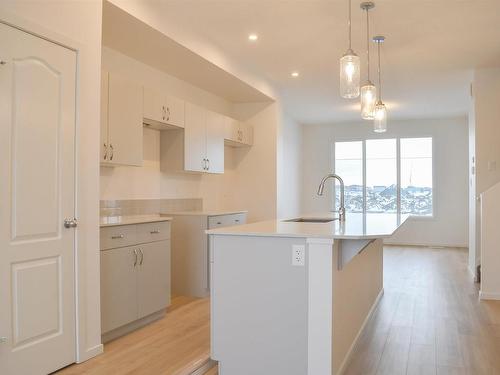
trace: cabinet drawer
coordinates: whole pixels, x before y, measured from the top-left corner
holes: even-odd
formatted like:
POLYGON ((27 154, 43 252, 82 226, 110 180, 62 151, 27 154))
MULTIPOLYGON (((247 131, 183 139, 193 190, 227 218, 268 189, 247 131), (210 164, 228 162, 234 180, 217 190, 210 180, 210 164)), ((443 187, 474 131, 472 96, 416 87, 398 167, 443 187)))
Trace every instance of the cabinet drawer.
POLYGON ((208 229, 212 229, 217 228, 237 225, 246 224, 246 213, 237 213, 239 214, 222 215, 216 216, 212 216, 208 218, 208 229))
POLYGON ((104 227, 100 229, 100 246, 101 250, 127 246, 133 245, 137 243, 136 225, 123 225, 125 226, 120 226, 104 227))
POLYGON ((145 243, 150 242, 170 239, 170 223, 165 221, 163 222, 157 222, 141 224, 137 224, 137 243, 145 243))

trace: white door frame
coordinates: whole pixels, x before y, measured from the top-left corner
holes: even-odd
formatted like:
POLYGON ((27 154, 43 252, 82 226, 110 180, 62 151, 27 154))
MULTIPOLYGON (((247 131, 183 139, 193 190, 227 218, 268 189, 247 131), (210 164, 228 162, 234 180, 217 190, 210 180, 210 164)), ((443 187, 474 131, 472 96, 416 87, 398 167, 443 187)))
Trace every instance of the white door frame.
MULTIPOLYGON (((75 217, 79 218, 79 208, 82 202, 80 201, 81 197, 79 193, 80 181, 79 175, 80 153, 79 135, 81 130, 80 121, 80 102, 79 100, 81 93, 80 75, 81 51, 86 48, 80 43, 45 27, 10 12, 0 7, 0 22, 25 32, 72 50, 76 53, 76 78, 75 89, 76 87, 75 104, 75 217)), ((103 352, 103 346, 100 341, 98 345, 88 348, 86 344, 87 314, 87 294, 92 293, 99 295, 100 291, 98 282, 96 290, 90 291, 85 288, 86 273, 85 258, 86 254, 79 250, 85 248, 82 243, 82 233, 87 229, 80 227, 75 233, 74 257, 75 261, 74 267, 75 271, 75 332, 76 340, 75 344, 76 362, 80 363, 103 352)), ((98 235, 98 227, 95 234, 98 235)), ((99 332, 100 330, 100 319, 99 321, 99 332)), ((100 305, 98 308, 100 314, 100 305)), ((97 277, 101 276, 97 273, 97 277)))

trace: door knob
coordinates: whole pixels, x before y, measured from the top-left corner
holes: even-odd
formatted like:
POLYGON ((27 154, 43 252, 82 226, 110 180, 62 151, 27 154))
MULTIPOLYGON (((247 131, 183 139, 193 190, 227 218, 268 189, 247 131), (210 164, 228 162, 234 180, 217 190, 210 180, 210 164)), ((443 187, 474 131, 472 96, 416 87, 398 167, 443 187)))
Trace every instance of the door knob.
POLYGON ((65 219, 64 222, 64 227, 67 228, 73 228, 77 227, 78 223, 76 218, 72 218, 74 219, 65 219))

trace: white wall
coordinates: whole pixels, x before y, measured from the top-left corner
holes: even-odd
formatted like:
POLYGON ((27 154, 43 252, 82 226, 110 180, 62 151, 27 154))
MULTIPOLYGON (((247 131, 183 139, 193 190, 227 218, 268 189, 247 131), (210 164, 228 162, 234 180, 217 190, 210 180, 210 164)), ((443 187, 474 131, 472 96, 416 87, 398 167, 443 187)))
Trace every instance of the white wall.
MULTIPOLYGON (((500 89, 500 68, 475 69, 472 86, 473 90, 472 107, 470 113, 470 120, 471 141, 474 145, 475 157, 475 174, 470 176, 472 182, 475 186, 475 194, 470 197, 470 204, 475 205, 476 215, 471 215, 470 220, 474 222, 476 239, 473 248, 471 247, 469 254, 469 268, 473 271, 476 265, 481 264, 483 280, 494 280, 499 271, 500 261, 498 254, 498 216, 495 210, 500 205, 497 185, 500 181, 500 89), (483 195, 488 201, 479 203, 476 198, 483 195)), ((491 282, 486 286, 482 280, 481 292, 500 299, 500 282, 491 282)))
POLYGON ((500 105, 500 68, 491 69, 479 69, 474 72, 473 92, 475 106, 474 110, 475 118, 475 131, 476 173, 477 195, 483 192, 500 181, 500 105), (489 168, 488 163, 498 163, 493 168, 489 168))
POLYGON ((234 201, 245 205, 249 211, 248 218, 251 222, 276 218, 277 212, 277 148, 278 126, 280 109, 278 103, 249 103, 245 104, 235 104, 233 111, 235 117, 240 118, 253 126, 254 130, 254 145, 250 148, 235 149, 233 162, 236 171, 232 186, 230 186, 234 201))
POLYGON ((41 33, 48 38, 78 49, 77 137, 78 159, 77 212, 79 224, 78 229, 77 256, 79 262, 78 273, 78 314, 79 318, 78 331, 79 336, 77 357, 80 362, 102 351, 100 331, 99 242, 99 160, 100 84, 102 4, 100 0, 66 2, 56 1, 2 1, 0 5, 0 17, 10 19, 12 23, 17 23, 11 15, 26 23, 28 30, 39 30, 39 26, 46 30, 41 33))
POLYGON ((278 164, 277 168, 278 172, 277 181, 277 218, 283 218, 300 215, 302 211, 301 203, 302 191, 302 126, 298 123, 282 112, 279 124, 278 151, 278 164))
POLYGON ((336 140, 361 139, 367 138, 412 137, 432 136, 434 144, 434 218, 411 219, 386 243, 451 246, 467 247, 468 241, 468 134, 466 117, 449 119, 389 121, 387 134, 377 135, 371 130, 371 123, 365 122, 347 123, 331 125, 303 126, 303 188, 302 203, 304 212, 321 212, 331 208, 331 189, 327 191, 323 197, 318 197, 316 193, 319 182, 324 175, 332 171, 332 145, 336 140))

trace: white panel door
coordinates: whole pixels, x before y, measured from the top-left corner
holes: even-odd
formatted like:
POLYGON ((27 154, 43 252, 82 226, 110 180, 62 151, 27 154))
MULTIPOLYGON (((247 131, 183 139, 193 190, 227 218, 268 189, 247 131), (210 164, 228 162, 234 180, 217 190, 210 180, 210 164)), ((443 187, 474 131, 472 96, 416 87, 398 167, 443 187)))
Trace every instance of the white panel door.
POLYGON ((185 122, 184 145, 184 169, 188 171, 204 172, 207 166, 206 157, 206 110, 200 107, 190 103, 186 103, 185 108, 185 122))
POLYGON ((224 116, 215 112, 207 111, 206 130, 207 138, 206 136, 207 160, 208 158, 207 167, 207 171, 210 173, 224 173, 224 146, 225 124, 224 116))
POLYGON ((46 374, 74 362, 76 349, 75 332, 75 286, 74 263, 75 229, 63 227, 64 218, 73 218, 75 214, 75 118, 76 52, 0 23, 0 172, 0 374, 46 374))

